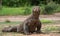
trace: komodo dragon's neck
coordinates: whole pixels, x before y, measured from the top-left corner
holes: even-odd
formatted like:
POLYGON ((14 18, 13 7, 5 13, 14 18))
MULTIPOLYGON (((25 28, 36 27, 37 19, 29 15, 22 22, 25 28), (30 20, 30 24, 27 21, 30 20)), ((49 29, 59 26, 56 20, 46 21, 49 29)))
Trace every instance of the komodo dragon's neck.
POLYGON ((33 15, 32 13, 31 17, 34 19, 39 19, 39 15, 33 15))

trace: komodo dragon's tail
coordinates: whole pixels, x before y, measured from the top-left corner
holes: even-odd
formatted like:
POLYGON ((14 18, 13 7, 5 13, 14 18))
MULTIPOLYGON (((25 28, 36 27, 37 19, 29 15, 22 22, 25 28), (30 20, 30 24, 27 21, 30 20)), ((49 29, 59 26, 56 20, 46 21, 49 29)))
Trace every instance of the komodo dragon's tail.
POLYGON ((14 25, 13 27, 11 26, 7 27, 6 27, 2 29, 2 32, 16 32, 17 30, 17 29, 14 25))

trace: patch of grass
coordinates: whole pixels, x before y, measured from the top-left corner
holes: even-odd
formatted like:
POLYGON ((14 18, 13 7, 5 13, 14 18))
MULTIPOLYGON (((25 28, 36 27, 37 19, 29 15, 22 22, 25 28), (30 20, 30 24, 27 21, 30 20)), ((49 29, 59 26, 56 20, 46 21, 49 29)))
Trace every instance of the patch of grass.
POLYGON ((26 7, 24 13, 23 11, 23 15, 27 15, 31 14, 31 12, 30 8, 26 7))
POLYGON ((52 20, 48 20, 42 19, 41 22, 44 23, 52 23, 53 21, 52 20))
MULTIPOLYGON (((8 20, 4 21, 6 22, 0 22, 0 24, 19 24, 23 22, 18 21, 12 22, 8 20), (10 23, 7 23, 8 22, 10 23)), ((53 23, 53 21, 51 20, 46 20, 42 19, 41 21, 44 25, 44 23, 48 24, 49 23, 53 23)))
MULTIPOLYGON (((16 16, 16 15, 28 15, 31 14, 31 10, 33 8, 33 6, 30 6, 30 7, 27 6, 27 7, 5 7, 4 5, 0 11, 0 16, 6 16, 7 15, 7 16, 14 16, 15 15, 16 16)), ((46 10, 44 11, 45 6, 40 6, 41 7, 41 14, 45 13, 46 10), (43 11, 44 11, 44 12, 43 11)), ((54 11, 54 14, 55 12, 60 11, 60 4, 57 9, 54 11)), ((48 9, 49 13, 50 13, 50 10, 48 9)))
POLYGON ((0 24, 11 24, 9 25, 14 24, 19 24, 23 22, 12 22, 8 23, 4 22, 0 22, 0 24))
POLYGON ((59 27, 55 26, 48 26, 44 28, 44 31, 47 32, 57 32, 58 31, 59 33, 59 27))
MULTIPOLYGON (((19 7, 13 8, 15 7, 11 8, 13 7, 3 7, 1 12, 0 10, 0 16, 3 16, 8 15, 6 16, 13 15, 21 15, 25 14, 26 7, 19 7)), ((26 11, 28 15, 29 12, 30 11, 26 11)), ((27 7, 30 8, 32 7, 27 7)))

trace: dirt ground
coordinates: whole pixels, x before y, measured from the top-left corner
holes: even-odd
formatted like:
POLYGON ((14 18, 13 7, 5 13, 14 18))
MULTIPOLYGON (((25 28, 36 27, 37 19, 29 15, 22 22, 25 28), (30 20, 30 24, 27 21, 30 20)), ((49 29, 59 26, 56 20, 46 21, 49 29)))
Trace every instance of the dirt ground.
MULTIPOLYGON (((31 15, 24 16, 18 15, 20 16, 0 16, 0 22, 2 22, 6 20, 15 21, 23 21, 29 17, 31 15)), ((60 13, 56 13, 52 15, 40 15, 39 19, 40 18, 41 19, 52 20, 60 20, 60 13)))
MULTIPOLYGON (((41 34, 37 34, 25 35, 18 33, 0 33, 0 36, 60 36, 60 33, 49 33, 41 34)), ((16 21, 23 21, 29 17, 31 15, 27 16, 0 16, 0 22, 4 22, 5 20, 16 21)), ((59 20, 60 20, 60 13, 55 13, 57 14, 49 15, 40 15, 40 19, 52 20, 56 20, 54 21, 59 20)), ((60 22, 58 25, 57 24, 53 26, 59 26, 60 26, 60 22)), ((52 26, 50 25, 45 25, 48 26, 52 26)), ((45 26, 44 24, 43 26, 45 26)))
MULTIPOLYGON (((8 33, 8 34, 3 35, 3 36, 60 36, 60 34, 59 33, 57 34, 57 33, 50 33, 50 34, 32 34, 32 35, 23 35, 23 34, 12 34, 12 33, 8 33)), ((1 36, 2 36, 2 35, 1 36)))

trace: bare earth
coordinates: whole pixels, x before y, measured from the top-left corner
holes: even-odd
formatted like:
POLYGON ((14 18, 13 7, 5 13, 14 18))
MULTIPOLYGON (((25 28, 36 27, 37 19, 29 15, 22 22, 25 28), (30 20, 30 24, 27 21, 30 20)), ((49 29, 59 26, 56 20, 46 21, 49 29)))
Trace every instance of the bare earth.
POLYGON ((55 33, 45 34, 37 34, 27 35, 19 34, 15 34, 13 35, 11 32, 9 35, 9 33, 6 35, 2 35, 4 36, 60 36, 60 34, 55 33))
MULTIPOLYGON (((2 22, 6 20, 15 21, 23 21, 29 17, 31 15, 25 16, 20 16, 22 15, 18 16, 0 16, 0 22, 2 22)), ((40 15, 40 19, 52 20, 60 20, 60 13, 55 13, 57 14, 49 15, 40 15)))
MULTIPOLYGON (((6 34, 2 35, 4 34, 0 34, 0 36, 3 36, 1 35, 6 36, 60 36, 60 33, 49 33, 45 34, 47 33, 43 34, 37 34, 25 35, 17 33, 13 34, 14 33, 10 33, 6 34)), ((29 16, 0 16, 0 22, 4 22, 5 20, 16 21, 23 21, 31 15, 27 15, 29 16)), ((59 20, 60 20, 60 13, 57 13, 53 15, 40 15, 40 19, 52 20, 56 20, 54 21, 59 20)), ((58 25, 57 26, 60 26, 60 24, 58 25)), ((49 26, 51 26, 50 24, 49 26)), ((53 25, 55 26, 57 25, 53 25)), ((48 25, 47 24, 47 26, 48 26, 48 25)))

